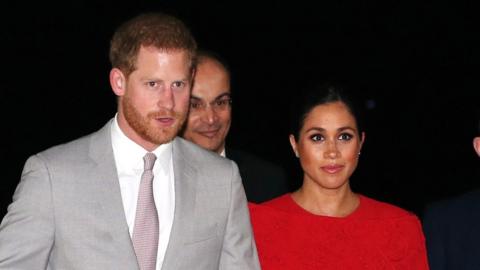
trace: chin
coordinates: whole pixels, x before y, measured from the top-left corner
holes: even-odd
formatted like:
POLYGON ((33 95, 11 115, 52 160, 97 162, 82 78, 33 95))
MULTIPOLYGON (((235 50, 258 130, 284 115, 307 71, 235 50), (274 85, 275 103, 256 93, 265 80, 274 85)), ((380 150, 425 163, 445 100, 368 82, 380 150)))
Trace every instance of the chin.
POLYGON ((214 152, 217 152, 218 147, 210 144, 211 145, 209 145, 205 147, 204 148, 214 152))
POLYGON ((170 130, 164 130, 160 133, 155 134, 152 136, 150 136, 150 141, 155 144, 159 144, 158 145, 167 143, 171 141, 175 138, 176 132, 177 131, 173 130, 169 129, 170 130))
POLYGON ((205 149, 212 151, 215 151, 216 147, 216 143, 212 143, 212 141, 203 137, 196 139, 198 138, 192 137, 190 138, 186 137, 187 140, 191 141, 196 144, 200 146, 205 149))

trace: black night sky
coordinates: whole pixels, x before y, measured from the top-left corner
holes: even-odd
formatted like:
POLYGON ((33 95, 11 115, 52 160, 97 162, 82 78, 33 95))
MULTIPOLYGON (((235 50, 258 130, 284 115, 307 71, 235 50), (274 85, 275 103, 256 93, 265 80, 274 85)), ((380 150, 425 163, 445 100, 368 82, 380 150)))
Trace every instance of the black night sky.
POLYGON ((78 1, 71 3, 44 3, 28 4, 24 2, 4 4, 1 10, 2 68, 0 84, 2 125, 1 165, 4 176, 0 190, 0 218, 4 213, 19 180, 23 165, 28 156, 51 146, 68 141, 97 130, 114 115, 116 107, 108 82, 109 63, 108 56, 109 39, 119 24, 140 12, 163 11, 176 15, 185 21, 196 37, 200 46, 217 52, 228 60, 233 74, 234 120, 228 141, 230 145, 250 151, 284 166, 291 175, 292 190, 299 184, 298 166, 290 150, 288 140, 288 106, 305 82, 316 80, 342 80, 359 90, 366 106, 367 136, 358 169, 351 180, 354 189, 368 196, 395 204, 420 214, 424 204, 480 187, 480 161, 473 151, 472 142, 479 116, 473 113, 479 108, 480 95, 479 86, 480 40, 478 32, 478 15, 469 1, 355 1, 228 1, 215 3, 206 1, 138 1, 127 4, 116 1, 78 1))

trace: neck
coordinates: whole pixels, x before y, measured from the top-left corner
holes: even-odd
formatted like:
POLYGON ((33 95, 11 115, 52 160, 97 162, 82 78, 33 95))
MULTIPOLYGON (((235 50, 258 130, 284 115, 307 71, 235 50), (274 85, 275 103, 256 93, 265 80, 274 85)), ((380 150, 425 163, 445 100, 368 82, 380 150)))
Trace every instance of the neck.
POLYGON ((304 186, 292 194, 292 197, 296 203, 307 211, 313 214, 318 215, 334 217, 346 217, 356 210, 359 204, 359 197, 350 189, 349 184, 342 188, 337 190, 328 190, 310 189, 304 186))

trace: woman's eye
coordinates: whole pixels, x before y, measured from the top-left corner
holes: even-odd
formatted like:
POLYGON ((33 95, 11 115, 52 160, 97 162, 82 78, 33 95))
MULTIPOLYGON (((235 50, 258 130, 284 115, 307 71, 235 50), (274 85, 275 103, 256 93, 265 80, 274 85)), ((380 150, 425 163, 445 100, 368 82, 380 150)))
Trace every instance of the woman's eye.
POLYGON ((346 133, 342 133, 341 135, 340 133, 339 139, 342 140, 348 141, 349 140, 353 138, 353 135, 346 133))
POLYGON ((313 141, 319 141, 323 140, 323 137, 322 136, 318 134, 313 134, 315 135, 310 136, 310 139, 313 141))

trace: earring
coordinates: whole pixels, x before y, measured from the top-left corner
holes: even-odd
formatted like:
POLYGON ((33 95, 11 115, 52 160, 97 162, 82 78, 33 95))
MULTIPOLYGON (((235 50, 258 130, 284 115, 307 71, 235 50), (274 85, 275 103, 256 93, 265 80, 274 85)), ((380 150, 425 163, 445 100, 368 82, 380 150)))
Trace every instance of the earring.
POLYGON ((298 152, 295 152, 295 155, 298 159, 299 157, 299 156, 298 152))

